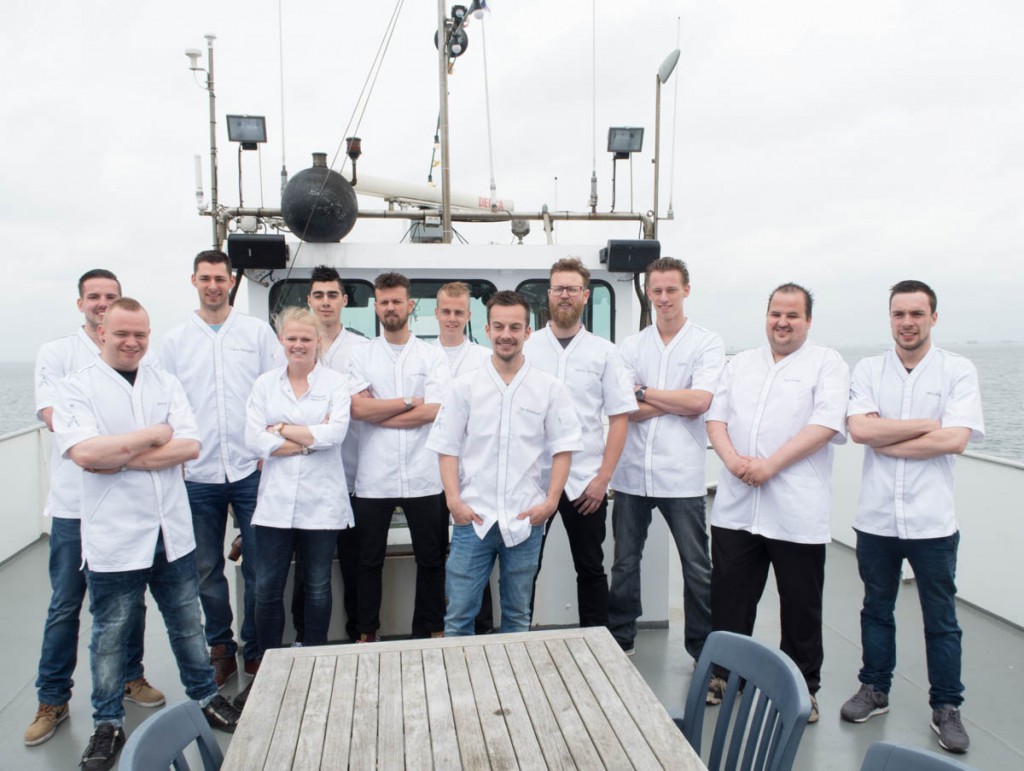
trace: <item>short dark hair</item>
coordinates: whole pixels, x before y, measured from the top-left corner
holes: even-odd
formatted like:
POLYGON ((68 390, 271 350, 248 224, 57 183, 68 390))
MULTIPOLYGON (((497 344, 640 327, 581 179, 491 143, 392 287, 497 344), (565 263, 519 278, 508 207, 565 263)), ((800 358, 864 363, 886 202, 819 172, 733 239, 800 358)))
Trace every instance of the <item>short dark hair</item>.
POLYGON ((120 283, 116 275, 109 270, 97 268, 89 270, 80 277, 78 281, 78 286, 79 296, 82 297, 85 282, 94 279, 106 279, 115 281, 118 286, 118 293, 122 292, 120 283))
POLYGON ((310 285, 317 283, 336 282, 342 294, 346 294, 345 287, 336 269, 329 266, 321 265, 313 268, 310 280, 310 285))
POLYGON ((493 294, 488 300, 486 304, 487 314, 487 321, 490 322, 491 312, 492 307, 498 306, 505 307, 511 307, 520 306, 524 308, 526 313, 526 321, 529 325, 530 313, 530 305, 524 296, 518 292, 509 290, 502 290, 493 294))
POLYGON ((676 258, 668 257, 661 257, 648 265, 645 275, 646 282, 650 281, 651 274, 654 272, 662 272, 677 271, 681 274, 682 280, 684 286, 689 286, 689 273, 685 262, 676 258))
POLYGON ((194 259, 193 266, 193 275, 197 272, 200 263, 218 264, 222 264, 226 266, 229 276, 232 271, 232 267, 230 259, 228 255, 222 251, 216 250, 206 250, 198 253, 194 259))
POLYGON ((898 294, 922 292, 928 296, 931 310, 933 314, 937 311, 937 297, 934 291, 930 286, 923 282, 915 280, 904 280, 893 285, 890 289, 890 296, 889 300, 890 306, 894 295, 898 294))
POLYGON ((590 272, 578 257, 566 257, 558 260, 551 267, 549 273, 549 278, 556 272, 574 272, 581 276, 584 289, 589 288, 590 272))
POLYGON ((809 290, 802 286, 792 282, 787 282, 773 289, 769 296, 768 307, 770 308, 771 302, 776 293, 791 294, 796 293, 800 293, 804 296, 805 304, 805 314, 808 319, 812 318, 813 296, 809 290))
POLYGON ((405 275, 395 272, 387 272, 377 276, 374 282, 374 290, 400 288, 404 288, 411 296, 411 285, 409 280, 405 275))

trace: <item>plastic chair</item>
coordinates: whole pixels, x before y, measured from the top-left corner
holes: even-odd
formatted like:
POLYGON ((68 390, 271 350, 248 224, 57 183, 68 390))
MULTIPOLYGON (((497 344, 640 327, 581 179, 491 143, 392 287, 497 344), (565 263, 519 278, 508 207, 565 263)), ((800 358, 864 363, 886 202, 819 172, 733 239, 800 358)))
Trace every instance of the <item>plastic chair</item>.
POLYGON ((184 756, 184 751, 191 743, 196 742, 205 771, 218 771, 223 763, 223 754, 197 702, 189 700, 165 708, 142 723, 129 737, 122 752, 119 765, 120 771, 150 771, 173 768, 177 771, 192 771, 184 756))
POLYGON ((710 771, 721 769, 751 771, 787 771, 791 768, 811 710, 810 698, 804 678, 792 660, 779 651, 749 637, 729 632, 713 632, 707 639, 693 676, 687 697, 684 716, 677 724, 697 753, 701 753, 705 700, 714 664, 730 671, 726 691, 719 711, 707 765, 710 771))
POLYGON ((877 742, 870 747, 861 766, 861 771, 976 771, 974 768, 944 755, 914 747, 910 747, 886 742, 877 742))

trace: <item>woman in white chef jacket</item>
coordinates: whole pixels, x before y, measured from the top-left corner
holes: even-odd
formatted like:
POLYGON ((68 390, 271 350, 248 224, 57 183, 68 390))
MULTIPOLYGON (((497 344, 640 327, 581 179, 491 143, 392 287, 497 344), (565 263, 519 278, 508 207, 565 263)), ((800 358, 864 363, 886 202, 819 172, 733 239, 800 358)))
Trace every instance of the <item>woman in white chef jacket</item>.
POLYGON ((340 448, 348 427, 350 411, 349 377, 318 364, 321 337, 315 316, 306 309, 288 308, 275 319, 288 366, 267 372, 255 381, 247 406, 246 445, 263 459, 263 469, 253 521, 259 570, 256 581, 256 616, 257 638, 262 651, 281 646, 285 619, 283 595, 294 548, 302 554, 305 589, 305 646, 326 643, 331 611, 331 563, 339 531, 354 526, 340 448))

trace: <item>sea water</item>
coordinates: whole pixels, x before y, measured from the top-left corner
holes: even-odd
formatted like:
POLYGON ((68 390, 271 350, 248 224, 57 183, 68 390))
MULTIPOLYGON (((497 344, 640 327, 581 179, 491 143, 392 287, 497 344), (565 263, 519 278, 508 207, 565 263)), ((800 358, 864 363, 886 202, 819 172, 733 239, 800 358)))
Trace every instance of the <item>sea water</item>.
MULTIPOLYGON (((971 444, 969 449, 995 457, 1024 462, 1024 343, 987 344, 946 345, 950 350, 969 358, 977 367, 981 386, 986 432, 985 442, 971 444)), ((33 393, 33 364, 29 362, 0 362, 0 435, 38 424, 34 414, 33 393)), ((839 349, 851 367, 862 358, 880 353, 886 346, 880 345, 839 349)))

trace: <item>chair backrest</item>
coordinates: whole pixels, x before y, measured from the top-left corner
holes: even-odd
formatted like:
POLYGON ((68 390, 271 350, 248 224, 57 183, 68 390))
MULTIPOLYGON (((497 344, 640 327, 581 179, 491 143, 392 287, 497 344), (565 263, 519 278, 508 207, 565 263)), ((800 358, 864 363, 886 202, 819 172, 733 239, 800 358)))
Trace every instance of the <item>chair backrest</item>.
POLYGON ((154 771, 173 767, 177 771, 191 771, 184 757, 184 750, 196 741, 205 771, 217 771, 223 763, 223 755, 197 702, 189 700, 165 708, 142 723, 129 737, 122 752, 119 765, 120 771, 154 771))
POLYGON ((689 689, 681 729, 696 752, 701 755, 702 735, 706 693, 713 673, 713 664, 729 671, 727 686, 717 719, 711 751, 706 762, 710 771, 721 769, 752 771, 788 771, 792 766, 811 708, 810 698, 805 681, 795 664, 783 653, 749 637, 727 632, 714 632, 707 638, 689 689))
POLYGON ((974 768, 944 755, 922 749, 885 742, 877 742, 870 747, 861 766, 861 771, 975 771, 974 768))

